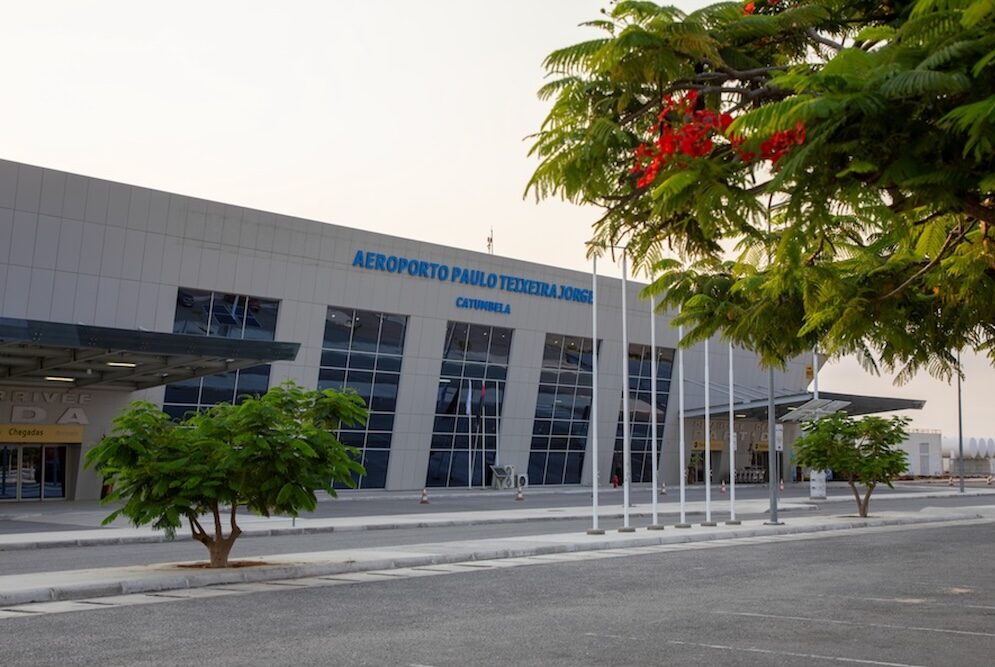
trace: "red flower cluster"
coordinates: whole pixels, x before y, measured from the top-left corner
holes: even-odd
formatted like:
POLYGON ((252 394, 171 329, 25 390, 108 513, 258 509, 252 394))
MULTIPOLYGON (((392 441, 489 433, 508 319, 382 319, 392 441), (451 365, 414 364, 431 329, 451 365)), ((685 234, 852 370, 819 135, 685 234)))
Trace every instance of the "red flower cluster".
MULTIPOLYGON (((680 169, 687 166, 686 159, 710 156, 715 146, 714 137, 724 136, 734 118, 728 113, 696 108, 697 91, 689 91, 683 98, 676 100, 669 96, 664 98, 664 105, 650 131, 656 138, 652 142, 640 144, 635 150, 633 164, 629 173, 640 176, 636 182, 637 188, 643 188, 653 183, 661 168, 669 164, 676 164, 680 169)), ((795 146, 803 144, 806 139, 806 128, 800 120, 792 129, 775 132, 761 144, 759 158, 763 160, 770 160, 774 169, 785 154, 795 146)), ((734 153, 746 164, 753 162, 758 156, 756 152, 744 150, 745 139, 737 135, 726 137, 734 153)))
POLYGON ((750 15, 754 14, 755 10, 755 4, 751 1, 746 4, 743 9, 743 15, 750 15))
POLYGON ((727 113, 719 113, 705 109, 696 110, 697 92, 692 90, 687 93, 681 101, 668 96, 664 98, 664 105, 651 132, 658 138, 651 144, 641 144, 636 149, 631 174, 642 172, 636 187, 642 188, 653 182, 662 166, 680 156, 694 158, 708 156, 714 148, 713 136, 724 132, 732 122, 732 117, 727 113))
POLYGON ((766 140, 761 145, 761 158, 770 160, 775 167, 780 159, 794 146, 804 144, 806 137, 806 132, 804 124, 800 121, 796 123, 795 128, 783 131, 775 132, 766 140))

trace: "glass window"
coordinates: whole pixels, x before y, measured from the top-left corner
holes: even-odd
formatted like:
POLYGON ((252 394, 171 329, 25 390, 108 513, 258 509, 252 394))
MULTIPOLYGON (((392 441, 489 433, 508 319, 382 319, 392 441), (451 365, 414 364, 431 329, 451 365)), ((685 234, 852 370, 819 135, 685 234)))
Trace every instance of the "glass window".
MULTIPOLYGON (((237 339, 274 340, 279 302, 245 295, 189 289, 178 287, 173 332, 178 333, 237 339)), ((269 384, 269 366, 265 365, 171 384, 166 387, 163 409, 176 418, 187 412, 222 402, 234 402, 245 396, 258 395, 266 392, 269 384)))
MULTIPOLYGON (((629 399, 630 434, 630 473, 632 482, 651 482, 654 463, 652 456, 652 365, 654 356, 649 346, 632 344, 629 349, 630 388, 629 399)), ((658 348, 656 353, 658 378, 656 395, 657 407, 657 461, 662 454, 663 433, 668 397, 670 376, 674 352, 673 348, 658 348)), ((615 455, 620 462, 623 451, 623 426, 624 414, 620 406, 615 445, 615 455)))
POLYGON ((348 350, 350 345, 352 326, 352 311, 329 307, 326 315, 325 332, 324 336, 323 347, 327 349, 331 349, 348 350))
POLYGON ((347 387, 356 391, 365 402, 370 411, 367 423, 362 430, 340 431, 340 438, 360 449, 360 459, 367 470, 366 475, 356 479, 359 488, 381 488, 385 487, 402 359, 402 353, 407 320, 406 316, 331 306, 327 309, 322 357, 322 367, 319 373, 318 387, 347 387))
POLYGON ((194 335, 208 335, 208 323, 212 296, 212 292, 183 288, 178 288, 177 293, 177 300, 174 318, 173 332, 194 335))
POLYGON ((579 484, 590 416, 592 360, 593 342, 582 337, 547 334, 544 342, 541 381, 537 397, 529 469, 530 484, 579 484))
POLYGON ((429 466, 425 483, 430 486, 466 486, 471 480, 478 485, 490 481, 490 466, 496 458, 498 427, 504 395, 504 387, 512 333, 510 329, 458 322, 448 322, 439 380, 429 466), (442 450, 453 453, 451 457, 442 459, 442 450), (449 466, 445 471, 441 467, 444 462, 449 466))
POLYGON ((376 352, 378 344, 380 321, 380 314, 364 311, 356 310, 353 320, 353 334, 351 348, 353 352, 359 351, 376 352))

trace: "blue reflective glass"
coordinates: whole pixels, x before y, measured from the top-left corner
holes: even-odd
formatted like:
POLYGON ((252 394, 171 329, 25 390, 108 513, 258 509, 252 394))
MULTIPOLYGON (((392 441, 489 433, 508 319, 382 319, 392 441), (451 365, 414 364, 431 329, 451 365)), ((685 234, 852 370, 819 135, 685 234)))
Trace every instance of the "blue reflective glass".
POLYGON ((385 450, 371 450, 367 449, 364 454, 362 463, 366 470, 366 475, 361 479, 360 488, 384 488, 386 484, 386 480, 388 465, 389 451, 385 450))
POLYGON ((431 487, 443 487, 448 485, 449 479, 449 471, 452 454, 452 451, 431 451, 430 453, 426 478, 426 486, 431 487))
POLYGON ((583 453, 575 453, 571 452, 567 456, 563 482, 566 484, 580 484, 584 457, 583 453))

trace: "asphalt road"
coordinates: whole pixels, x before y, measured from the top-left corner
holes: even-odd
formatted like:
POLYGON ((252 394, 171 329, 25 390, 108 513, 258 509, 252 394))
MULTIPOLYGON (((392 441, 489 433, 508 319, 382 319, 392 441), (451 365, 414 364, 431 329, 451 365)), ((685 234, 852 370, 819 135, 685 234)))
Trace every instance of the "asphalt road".
MULTIPOLYGON (((553 520, 461 526, 319 533, 306 535, 262 536, 245 535, 239 538, 232 553, 233 558, 276 554, 467 540, 471 539, 582 532, 590 527, 590 519, 578 520, 553 520)), ((0 552, 0 567, 6 575, 34 572, 46 572, 97 567, 146 564, 206 559, 206 551, 201 544, 185 539, 172 542, 126 544, 122 545, 49 548, 0 552)), ((953 508, 982 505, 995 506, 995 496, 970 496, 965 498, 887 499, 875 504, 872 497, 871 509, 914 511, 927 507, 953 508)), ((849 503, 827 503, 814 510, 800 510, 782 513, 781 519, 790 522, 792 516, 819 514, 854 514, 854 506, 849 503)), ((601 526, 609 530, 621 528, 622 519, 602 519, 601 526)), ((649 518, 632 519, 633 526, 643 526, 649 524, 649 518)), ((662 520, 665 524, 676 522, 674 515, 666 515, 662 520)), ((689 517, 692 522, 702 522, 703 516, 696 514, 689 517)), ((715 512, 713 519, 721 521, 729 517, 715 512)), ((761 518, 765 515, 742 515, 742 519, 761 518)), ((642 511, 648 509, 648 505, 638 505, 636 509, 642 511)))
POLYGON ((526 566, 326 587, 302 588, 1 620, 3 664, 46 665, 388 665, 438 667, 472 665, 825 665, 957 666, 990 665, 995 651, 995 568, 991 555, 993 524, 977 526, 903 530, 678 551, 648 555, 526 566))

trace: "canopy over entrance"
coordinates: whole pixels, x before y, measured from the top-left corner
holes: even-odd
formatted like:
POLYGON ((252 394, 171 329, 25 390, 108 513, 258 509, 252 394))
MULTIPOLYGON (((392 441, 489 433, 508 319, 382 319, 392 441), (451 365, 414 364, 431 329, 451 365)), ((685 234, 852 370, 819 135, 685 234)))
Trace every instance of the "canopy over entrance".
POLYGON ((198 377, 236 370, 276 361, 288 361, 296 359, 300 343, 233 339, 29 320, 0 317, 0 386, 7 385, 76 388, 86 387, 124 391, 133 391, 198 377))
MULTIPOLYGON (((923 409, 926 400, 870 396, 820 391, 819 395, 820 403, 826 402, 819 414, 831 413, 838 409, 854 416, 910 409, 923 409)), ((812 401, 814 397, 811 392, 775 394, 775 418, 782 421, 793 421, 790 415, 812 401)), ((767 420, 767 398, 751 398, 745 401, 733 403, 734 417, 754 420, 767 420)), ((710 413, 712 417, 724 417, 728 415, 728 403, 711 405, 710 413)), ((686 417, 703 417, 705 413, 704 408, 686 411, 686 417)), ((802 419, 813 418, 810 414, 802 419)), ((713 385, 714 392, 719 385, 713 385)))

